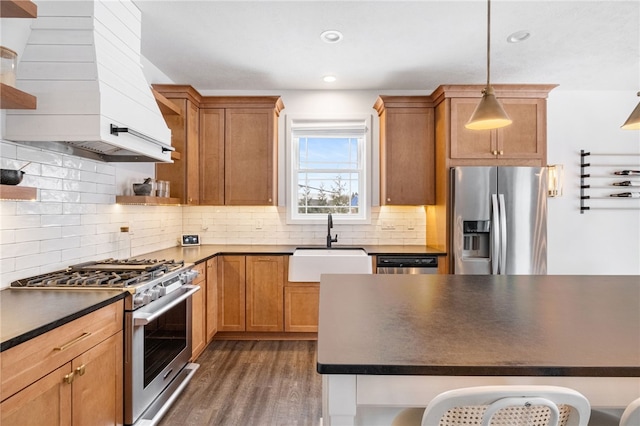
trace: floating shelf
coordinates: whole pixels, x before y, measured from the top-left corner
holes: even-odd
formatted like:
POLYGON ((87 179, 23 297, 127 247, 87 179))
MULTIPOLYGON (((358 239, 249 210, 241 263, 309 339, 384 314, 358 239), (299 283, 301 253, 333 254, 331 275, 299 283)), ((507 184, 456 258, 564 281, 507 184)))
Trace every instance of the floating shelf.
POLYGON ((31 187, 27 187, 11 185, 0 185, 0 199, 7 200, 27 200, 31 201, 37 199, 37 188, 31 187))
POLYGON ((149 205, 180 205, 180 199, 178 198, 161 197, 147 196, 116 196, 116 204, 126 204, 149 205))
POLYGON ((27 0, 2 0, 0 3, 0 17, 5 18, 37 18, 37 5, 31 1, 27 0))
POLYGON ((0 82, 0 109, 36 109, 37 103, 36 97, 6 84, 0 82))

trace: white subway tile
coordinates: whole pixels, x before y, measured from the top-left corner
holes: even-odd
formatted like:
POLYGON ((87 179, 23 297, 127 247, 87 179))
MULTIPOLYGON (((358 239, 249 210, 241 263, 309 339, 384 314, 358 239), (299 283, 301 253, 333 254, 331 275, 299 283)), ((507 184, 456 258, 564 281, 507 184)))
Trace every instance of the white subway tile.
POLYGON ((80 201, 80 193, 71 191, 53 190, 44 189, 40 191, 40 200, 43 202, 55 202, 72 203, 76 203, 80 201))
POLYGON ((40 241, 40 249, 42 253, 53 252, 51 251, 70 249, 76 248, 80 248, 81 242, 79 237, 66 237, 64 238, 40 241))
POLYGON ((39 203, 19 203, 16 209, 17 215, 40 214, 63 214, 62 203, 53 203, 41 202, 39 203))
POLYGON ((17 154, 16 158, 24 161, 28 161, 45 164, 61 166, 63 162, 62 157, 64 155, 48 151, 40 150, 36 148, 32 148, 21 145, 17 145, 17 154))
POLYGON ((113 166, 107 163, 102 163, 98 162, 97 164, 96 162, 96 172, 107 175, 115 176, 116 174, 116 167, 113 166))
POLYGON ((78 226, 67 226, 61 227, 61 236, 64 237, 82 236, 93 235, 96 233, 96 225, 80 225, 78 226))
POLYGON ((50 177, 62 179, 79 179, 80 173, 78 170, 56 166, 44 164, 41 168, 41 176, 46 177, 50 177))
POLYGON ((111 204, 115 203, 115 195, 107 194, 101 194, 81 192, 80 195, 80 202, 84 203, 107 204, 111 204))
POLYGON ((52 226, 66 226, 81 225, 81 215, 48 215, 46 216, 42 216, 41 222, 43 227, 52 226))
POLYGON ((86 171, 91 172, 95 172, 97 168, 97 164, 95 161, 79 157, 71 156, 64 156, 63 160, 64 162, 64 167, 86 171))
POLYGON ((17 148, 15 144, 6 142, 4 141, 0 141, 0 158, 3 159, 13 159, 17 158, 17 148))
MULTIPOLYGON (((16 233, 20 231, 18 231, 14 229, 8 229, 4 230, 0 230, 0 245, 3 244, 8 244, 12 243, 16 241, 16 233)), ((33 232, 30 233, 33 234, 33 232)))
POLYGON ((16 242, 8 245, 4 244, 0 245, 0 256, 3 258, 15 258, 20 256, 24 256, 36 254, 40 252, 40 241, 30 241, 28 242, 16 242))
POLYGON ((11 201, 5 200, 1 200, 0 203, 0 221, 2 217, 2 216, 13 215, 15 215, 17 210, 17 204, 23 204, 23 202, 11 201))
POLYGON ((92 259, 96 254, 96 246, 84 246, 82 247, 63 250, 60 252, 61 256, 61 260, 66 261, 73 259, 92 259))
POLYGON ((34 229, 21 229, 15 230, 15 241, 33 241, 53 239, 62 237, 62 227, 55 227, 51 227, 34 229))
POLYGON ((25 215, 23 216, 3 216, 0 222, 0 228, 4 230, 14 230, 28 228, 39 228, 41 225, 41 215, 25 215))
POLYGON ((95 214, 97 210, 97 205, 93 204, 68 203, 67 203, 63 203, 63 214, 95 214))

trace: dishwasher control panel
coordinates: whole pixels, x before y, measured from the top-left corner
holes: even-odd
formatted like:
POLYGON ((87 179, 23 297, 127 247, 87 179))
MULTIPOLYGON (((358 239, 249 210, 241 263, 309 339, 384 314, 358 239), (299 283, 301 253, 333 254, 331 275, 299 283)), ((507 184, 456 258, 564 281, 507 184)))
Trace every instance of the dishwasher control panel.
POLYGON ((430 255, 377 255, 377 268, 438 268, 438 257, 430 255))

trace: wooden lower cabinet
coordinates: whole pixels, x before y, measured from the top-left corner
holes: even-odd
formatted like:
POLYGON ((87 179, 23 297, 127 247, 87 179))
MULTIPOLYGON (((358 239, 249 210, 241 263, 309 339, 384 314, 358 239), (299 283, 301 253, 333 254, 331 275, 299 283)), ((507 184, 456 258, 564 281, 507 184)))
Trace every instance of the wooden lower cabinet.
POLYGON ((218 303, 217 280, 217 270, 218 258, 215 257, 206 261, 206 333, 207 337, 206 339, 207 343, 211 342, 218 330, 218 303))
POLYGON ((203 262, 194 266, 194 270, 198 271, 198 277, 190 284, 200 286, 200 291, 196 292, 192 297, 192 360, 194 360, 202 353, 205 348, 207 343, 206 326, 206 289, 206 263, 203 262))
POLYGON ((298 283, 287 285, 284 290, 284 310, 285 332, 318 332, 319 294, 319 283, 298 283))
POLYGON ((218 332, 280 332, 284 330, 283 304, 283 298, 285 274, 285 256, 277 255, 270 256, 252 255, 245 256, 219 256, 218 261, 218 332))
POLYGON ((265 332, 284 331, 283 316, 284 263, 284 256, 246 256, 246 331, 265 332))
POLYGON ((60 327, 63 331, 53 330, 1 353, 2 365, 3 400, 0 406, 0 422, 3 426, 46 425, 121 425, 123 421, 123 360, 122 301, 114 307, 108 306, 100 310, 60 327), (69 342, 64 351, 47 349, 49 343, 59 344, 67 341, 66 333, 78 329, 85 330, 75 342, 69 342), (32 382, 32 372, 48 371, 32 382), (108 318, 116 318, 112 327, 104 326, 108 318), (28 363, 30 358, 40 362, 28 363), (5 399, 5 391, 12 394, 5 399), (11 389, 19 389, 15 394, 11 389), (17 371, 20 365, 23 371, 17 371), (98 339, 97 345, 93 339, 98 339))

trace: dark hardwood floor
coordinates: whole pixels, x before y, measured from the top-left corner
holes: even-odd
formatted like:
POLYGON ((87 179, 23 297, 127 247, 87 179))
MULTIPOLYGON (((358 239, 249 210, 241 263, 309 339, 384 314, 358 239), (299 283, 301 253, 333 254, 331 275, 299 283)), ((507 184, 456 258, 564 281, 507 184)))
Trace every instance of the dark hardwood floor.
POLYGON ((180 425, 189 426, 211 425, 274 426, 320 426, 321 408, 321 377, 316 371, 316 341, 260 341, 213 341, 196 361, 200 366, 194 377, 177 401, 160 422, 160 426, 180 425))

